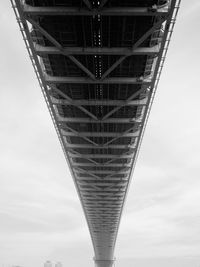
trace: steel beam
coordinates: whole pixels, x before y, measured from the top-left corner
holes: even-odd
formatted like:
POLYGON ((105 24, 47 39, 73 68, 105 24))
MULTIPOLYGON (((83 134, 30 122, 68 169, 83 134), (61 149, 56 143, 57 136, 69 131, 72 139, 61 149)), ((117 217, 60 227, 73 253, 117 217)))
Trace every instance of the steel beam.
MULTIPOLYGON (((133 100, 135 98, 139 96, 145 91, 145 87, 144 89, 143 86, 140 88, 141 89, 131 95, 126 101, 128 102, 133 100)), ((111 110, 105 115, 104 116, 102 119, 103 121, 108 118, 116 112, 122 107, 123 107, 123 105, 121 106, 117 106, 115 107, 111 110)), ((146 100, 148 100, 148 94, 145 95, 147 95, 146 100)))
POLYGON ((70 77, 56 76, 52 76, 45 74, 44 73, 45 82, 46 80, 47 84, 82 84, 142 84, 149 85, 151 84, 151 80, 147 78, 140 79, 139 77, 134 77, 136 78, 130 77, 112 77, 101 80, 100 79, 96 79, 94 80, 89 78, 83 77, 70 77))
POLYGON ((101 145, 95 146, 97 145, 83 144, 77 144, 65 143, 67 148, 76 148, 95 149, 99 148, 100 149, 134 149, 135 147, 135 145, 108 145, 107 146, 101 145))
MULTIPOLYGON (((75 137, 73 136, 84 137, 112 137, 117 138, 128 137, 132 138, 133 137, 137 137, 139 136, 138 132, 137 134, 133 133, 128 133, 120 134, 117 132, 100 132, 102 133, 96 132, 81 132, 76 134, 72 132, 63 131, 62 129, 62 133, 64 136, 68 136, 71 137, 69 136, 75 137)), ((107 148, 107 145, 105 145, 105 148, 107 148)), ((98 149, 98 146, 96 146, 96 149, 98 149)))
MULTIPOLYGON (((62 45, 50 34, 42 27, 35 21, 31 18, 28 17, 27 19, 33 26, 39 30, 41 34, 47 38, 57 49, 59 49, 61 54, 65 55, 62 45)), ((67 54, 66 56, 81 70, 88 75, 91 79, 95 79, 95 75, 88 70, 82 63, 73 56, 67 54)))
MULTIPOLYGON (((108 182, 111 181, 109 182, 115 181, 119 181, 117 182, 124 181, 128 181, 128 178, 126 177, 111 177, 108 179, 104 179, 105 183, 107 180, 108 182)), ((96 181, 98 180, 91 177, 77 177, 76 180, 79 181, 77 180, 86 181, 96 181)), ((100 180, 103 178, 99 179, 100 180)))
POLYGON ((119 210, 121 208, 122 204, 120 205, 115 205, 117 206, 113 205, 108 205, 94 206, 89 206, 88 204, 87 209, 92 209, 94 211, 96 208, 96 211, 101 210, 101 211, 106 210, 104 211, 109 210, 113 210, 111 209, 115 210, 119 210))
POLYGON ((83 0, 83 1, 88 8, 89 9, 90 9, 91 11, 92 7, 90 0, 83 0))
POLYGON ((111 218, 117 220, 119 219, 119 215, 111 215, 113 216, 109 215, 111 216, 107 215, 105 216, 104 214, 100 215, 101 214, 96 215, 95 213, 91 214, 90 213, 90 218, 98 219, 103 218, 104 220, 108 220, 106 219, 110 220, 108 219, 111 218))
MULTIPOLYGON (((147 31, 143 35, 143 36, 138 39, 132 47, 133 50, 140 46, 154 31, 160 27, 161 27, 162 23, 166 20, 166 18, 162 18, 157 22, 147 31)), ((104 79, 119 65, 129 56, 127 55, 119 58, 113 65, 108 68, 106 72, 102 75, 101 79, 103 80, 104 79)))
MULTIPOLYGON (((128 181, 126 180, 128 179, 124 180, 125 177, 126 179, 129 173, 127 172, 128 173, 120 174, 118 176, 119 180, 118 181, 112 180, 108 181, 110 180, 107 178, 115 176, 114 174, 109 176, 110 177, 106 177, 102 176, 98 178, 96 178, 92 180, 88 180, 89 181, 91 181, 95 183, 96 182, 94 181, 99 182, 103 180, 106 182, 113 182, 113 183, 115 182, 117 186, 117 183, 122 181, 122 180, 126 182, 128 181)), ((87 180, 86 179, 88 178, 88 175, 80 176, 78 176, 80 175, 76 173, 77 181, 78 183, 78 181, 82 181, 82 180, 86 182, 89 188, 90 184, 91 183, 87 183, 87 180)), ((89 176, 90 178, 92 177, 90 176, 89 176)), ((81 173, 84 174, 86 173, 81 173)))
MULTIPOLYGON (((64 97, 64 99, 70 103, 73 101, 72 99, 65 94, 54 85, 51 85, 51 89, 52 87, 54 91, 63 97, 64 97)), ((89 116, 91 118, 95 120, 98 120, 98 118, 92 113, 82 106, 80 105, 76 105, 78 109, 79 109, 89 116)), ((52 102, 53 100, 54 99, 56 98, 52 97, 51 97, 52 102)), ((59 114, 57 110, 56 111, 56 112, 59 117, 59 114)), ((54 108, 55 109, 56 109, 55 105, 54 108)))
MULTIPOLYGON (((102 177, 100 177, 92 172, 92 171, 81 169, 83 168, 75 167, 74 170, 75 175, 76 173, 77 178, 80 176, 77 176, 77 172, 79 172, 79 174, 82 173, 82 174, 86 174, 87 176, 90 175, 94 177, 95 179, 99 179, 102 177)), ((82 155, 80 154, 75 154, 80 156, 82 155)))
POLYGON ((97 214, 94 212, 95 213, 90 213, 91 218, 119 218, 119 215, 117 214, 111 214, 113 215, 105 214, 107 215, 103 214, 99 215, 101 214, 97 214))
MULTIPOLYGON (((95 192, 95 195, 98 190, 98 192, 102 192, 102 188, 98 187, 98 188, 99 189, 93 188, 97 186, 92 186, 91 184, 90 188, 88 185, 88 188, 83 187, 79 186, 79 190, 84 193, 91 193, 95 192)), ((122 189, 121 187, 119 188, 109 188, 109 190, 103 189, 104 194, 105 193, 107 192, 109 193, 113 192, 117 192, 122 189)), ((89 203, 92 205, 99 205, 100 203, 98 202, 96 203, 89 203)))
MULTIPOLYGON (((102 203, 102 206, 97 208, 99 209, 94 212, 99 211, 100 208, 101 210, 101 207, 105 207, 105 204, 114 203, 114 204, 117 203, 116 205, 117 205, 123 202, 123 197, 121 196, 117 196, 113 197, 111 196, 107 196, 105 200, 109 199, 108 200, 106 203, 102 203)), ((82 196, 85 201, 85 205, 88 205, 86 206, 94 209, 96 207, 93 207, 94 204, 97 199, 99 201, 104 200, 105 196, 97 196, 100 198, 93 198, 88 196, 88 198, 84 196, 82 196)), ((111 192, 112 194, 114 193, 112 192, 111 192)), ((91 193, 90 191, 89 193, 91 193)))
POLYGON ((93 99, 85 100, 73 100, 61 99, 57 99, 53 97, 51 97, 52 101, 53 104, 58 105, 68 105, 81 106, 79 105, 88 106, 121 106, 119 107, 126 106, 131 106, 146 105, 148 99, 147 97, 142 99, 136 100, 132 100, 128 101, 124 100, 97 100, 93 99))
POLYGON ((158 54, 159 52, 159 45, 156 45, 152 47, 141 47, 134 49, 130 48, 118 47, 110 47, 112 48, 106 47, 64 47, 63 50, 63 54, 57 47, 51 46, 43 46, 36 43, 34 45, 36 53, 41 56, 48 54, 57 54, 74 55, 146 55, 153 56, 158 54))
POLYGON ((97 224, 100 225, 98 224, 103 225, 112 225, 117 223, 117 220, 115 218, 105 219, 107 220, 95 218, 92 218, 88 220, 90 221, 90 222, 94 224, 97 224))
POLYGON ((108 1, 109 0, 101 0, 99 8, 100 10, 105 6, 108 1))
POLYGON ((88 197, 83 197, 83 198, 85 202, 85 204, 89 204, 87 205, 91 204, 92 205, 96 201, 100 202, 98 201, 108 201, 105 203, 109 203, 109 201, 115 201, 115 204, 117 201, 117 203, 119 202, 120 204, 120 200, 121 202, 123 198, 122 196, 118 197, 120 196, 110 196, 105 198, 107 199, 101 198, 103 197, 99 198, 95 198, 91 196, 86 196, 88 197))
MULTIPOLYGON (((82 192, 80 193, 84 196, 89 196, 87 195, 92 196, 94 194, 96 196, 112 196, 113 194, 117 196, 124 196, 124 191, 116 192, 118 193, 109 192, 105 192, 101 191, 103 192, 82 192)), ((110 206, 114 206, 118 204, 112 205, 108 204, 110 205, 105 205, 104 207, 110 206)))
POLYGON ((125 186, 127 183, 127 181, 123 181, 122 183, 122 181, 115 183, 110 183, 107 181, 106 183, 103 179, 103 182, 89 182, 78 180, 80 181, 77 181, 79 185, 86 185, 87 187, 87 185, 91 186, 89 185, 104 186, 116 186, 114 185, 121 186, 125 186))
POLYGON ((121 154, 123 155, 109 154, 83 154, 79 155, 71 153, 69 153, 69 156, 73 158, 91 158, 95 159, 93 158, 100 159, 106 159, 110 158, 114 160, 115 159, 129 159, 133 157, 133 154, 127 155, 125 155, 121 154))
POLYGON ((76 166, 74 169, 75 172, 80 172, 81 174, 81 170, 82 171, 86 172, 85 171, 89 173, 98 174, 125 174, 129 173, 129 170, 125 169, 124 171, 123 169, 121 170, 115 171, 117 170, 89 170, 91 171, 80 169, 76 169, 76 166))
POLYGON ((103 223, 104 224, 105 223, 114 224, 118 221, 117 220, 116 218, 103 218, 99 219, 101 218, 92 217, 90 220, 90 222, 97 223, 97 224, 101 223, 99 224, 103 223))
MULTIPOLYGON (((97 212, 102 212, 103 214, 103 212, 107 213, 108 212, 109 214, 110 211, 115 213, 119 212, 120 214, 121 208, 119 207, 102 207, 98 209, 97 212)), ((88 210, 89 213, 91 211, 94 212, 94 208, 90 207, 86 207, 84 206, 86 210, 88 210)))
POLYGON ((38 7, 34 6, 35 7, 25 4, 23 6, 23 13, 27 16, 59 16, 98 16, 96 15, 105 16, 152 16, 154 17, 167 16, 168 12, 166 10, 162 9, 156 11, 152 11, 150 8, 142 7, 114 7, 99 9, 92 9, 90 10, 85 8, 71 7, 47 7, 42 6, 38 7))
MULTIPOLYGON (((118 132, 82 132, 76 133, 63 130, 61 130, 62 134, 65 136, 71 136, 88 137, 111 137, 115 138, 128 137, 137 137, 139 135, 139 131, 131 132, 120 133, 118 132)), ((129 131, 128 129, 127 131, 129 131)), ((97 147, 98 149, 98 146, 97 147)))
POLYGON ((117 167, 115 168, 120 167, 127 167, 127 168, 131 167, 131 166, 130 162, 129 164, 119 163, 112 163, 108 164, 105 166, 103 165, 105 164, 101 164, 97 166, 97 165, 90 163, 83 163, 73 162, 72 165, 73 166, 91 167, 117 167))
POLYGON ((59 115, 60 116, 57 116, 58 121, 61 122, 84 123, 113 123, 117 124, 129 123, 140 123, 142 118, 141 117, 135 118, 119 118, 119 117, 104 119, 105 120, 100 119, 96 120, 90 118, 86 118, 80 117, 82 118, 76 117, 63 117, 59 115))

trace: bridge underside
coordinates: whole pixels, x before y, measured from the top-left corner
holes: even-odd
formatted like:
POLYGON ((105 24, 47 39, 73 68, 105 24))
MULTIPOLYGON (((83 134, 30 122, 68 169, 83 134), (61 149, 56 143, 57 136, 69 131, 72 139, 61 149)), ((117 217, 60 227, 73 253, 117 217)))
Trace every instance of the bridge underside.
POLYGON ((73 177, 85 214, 89 228, 95 252, 95 261, 97 266, 108 267, 112 266, 115 243, 121 215, 132 171, 134 166, 155 90, 157 85, 173 27, 178 5, 176 1, 156 0, 60 0, 29 0, 23 1, 12 0, 13 7, 35 70, 44 94, 73 177))

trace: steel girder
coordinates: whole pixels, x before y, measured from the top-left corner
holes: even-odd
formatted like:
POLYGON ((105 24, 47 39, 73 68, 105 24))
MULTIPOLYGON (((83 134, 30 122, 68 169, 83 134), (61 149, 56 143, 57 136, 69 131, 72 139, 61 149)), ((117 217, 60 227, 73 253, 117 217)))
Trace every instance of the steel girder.
POLYGON ((95 253, 95 262, 98 267, 107 267, 112 265, 114 258, 114 249, 120 220, 132 172, 134 167, 150 109, 170 39, 180 1, 172 0, 160 5, 158 0, 148 0, 149 7, 146 0, 140 0, 140 6, 137 6, 138 1, 132 1, 132 7, 127 1, 127 6, 117 6, 106 0, 98 1, 83 0, 80 6, 68 4, 62 7, 45 2, 30 0, 23 1, 11 0, 25 43, 59 137, 77 189, 90 231, 95 253))
POLYGON ((34 6, 35 7, 25 4, 23 6, 23 10, 24 14, 28 15, 32 15, 37 16, 35 15, 46 16, 99 16, 152 16, 167 16, 168 12, 168 8, 166 5, 164 8, 138 7, 123 7, 99 8, 90 8, 66 7, 58 7, 38 6, 40 7, 34 6))

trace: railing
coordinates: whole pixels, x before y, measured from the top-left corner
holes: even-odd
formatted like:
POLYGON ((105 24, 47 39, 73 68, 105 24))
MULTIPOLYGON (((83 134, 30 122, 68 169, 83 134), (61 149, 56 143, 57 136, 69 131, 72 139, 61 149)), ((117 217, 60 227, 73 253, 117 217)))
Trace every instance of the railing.
POLYGON ((50 102, 46 93, 47 87, 45 89, 45 84, 42 79, 43 76, 42 71, 40 67, 39 60, 37 56, 34 51, 33 47, 30 46, 31 43, 29 39, 30 39, 30 37, 28 33, 28 26, 26 22, 22 20, 17 8, 15 1, 16 0, 10 0, 11 2, 11 4, 15 14, 17 22, 19 26, 24 42, 33 67, 38 81, 43 95, 47 106, 51 116, 53 123, 54 126, 60 142, 61 144, 62 149, 64 153, 65 157, 67 157, 64 147, 64 143, 63 141, 60 133, 55 120, 54 115, 52 111, 53 110, 49 103, 51 103, 50 102))

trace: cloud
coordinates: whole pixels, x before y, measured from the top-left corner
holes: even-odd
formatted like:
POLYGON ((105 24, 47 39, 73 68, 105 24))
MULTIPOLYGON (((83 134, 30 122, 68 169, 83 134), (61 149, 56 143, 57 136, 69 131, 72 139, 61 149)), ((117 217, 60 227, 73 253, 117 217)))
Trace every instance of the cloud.
MULTIPOLYGON (((0 109, 1 122, 0 127, 1 166, 0 171, 0 263, 9 264, 17 264, 29 267, 42 266, 47 259, 60 260, 66 265, 82 267, 94 264, 91 259, 93 255, 92 245, 86 223, 76 191, 52 123, 20 34, 19 30, 9 3, 2 1, 1 6, 0 28, 3 39, 1 43, 1 55, 0 70, 1 74, 0 109)), ((199 206, 200 200, 199 190, 200 186, 199 177, 199 154, 200 148, 199 137, 200 131, 199 122, 199 76, 197 72, 199 68, 199 42, 197 14, 200 6, 198 2, 182 1, 182 6, 162 74, 161 79, 147 127, 128 196, 118 236, 116 256, 122 260, 117 262, 117 266, 155 266, 188 267, 197 265, 199 260, 200 234, 199 230, 200 216, 199 206)))

